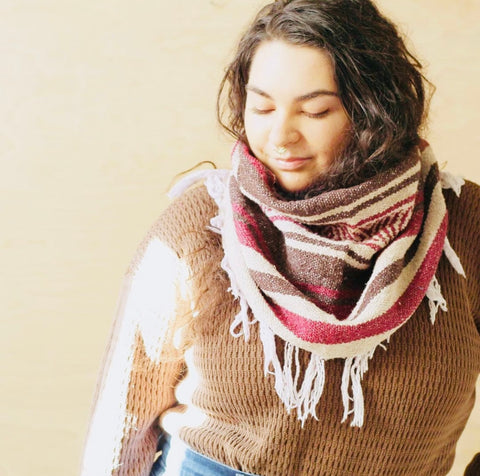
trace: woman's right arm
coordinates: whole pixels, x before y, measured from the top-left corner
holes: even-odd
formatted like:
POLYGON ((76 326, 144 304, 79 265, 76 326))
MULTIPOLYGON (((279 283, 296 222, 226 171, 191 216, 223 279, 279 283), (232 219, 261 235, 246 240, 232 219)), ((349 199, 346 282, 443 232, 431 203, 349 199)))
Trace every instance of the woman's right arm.
POLYGON ((176 320, 187 312, 190 305, 186 286, 188 272, 177 255, 158 236, 151 236, 144 244, 126 276, 101 376, 98 383, 93 411, 84 452, 81 476, 139 475, 147 476, 153 463, 159 433, 158 418, 165 410, 175 405, 174 389, 183 371, 184 362, 173 344, 176 320))

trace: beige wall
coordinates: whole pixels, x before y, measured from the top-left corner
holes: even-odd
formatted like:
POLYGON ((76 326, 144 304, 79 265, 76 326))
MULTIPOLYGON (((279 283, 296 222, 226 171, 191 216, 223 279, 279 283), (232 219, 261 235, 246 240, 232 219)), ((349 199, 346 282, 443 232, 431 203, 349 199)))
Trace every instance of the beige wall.
MULTIPOLYGON (((0 4, 0 43, 1 55, 0 92, 0 191, 1 315, 0 346, 2 350, 1 375, 0 476, 48 475, 57 476, 76 474, 94 383, 115 305, 121 277, 138 241, 165 204, 164 192, 173 175, 200 160, 211 159, 227 165, 230 142, 216 128, 214 114, 216 88, 238 32, 262 2, 258 0, 144 0, 140 2, 121 0, 3 0, 0 4)), ((437 84, 429 137, 441 161, 448 161, 449 169, 480 182, 479 148, 480 100, 480 0, 382 0, 380 4, 397 19, 412 39, 421 58, 427 63, 429 76, 437 84)), ((460 468, 474 448, 467 448, 480 435, 478 407, 475 421, 464 438, 458 458, 460 468)))

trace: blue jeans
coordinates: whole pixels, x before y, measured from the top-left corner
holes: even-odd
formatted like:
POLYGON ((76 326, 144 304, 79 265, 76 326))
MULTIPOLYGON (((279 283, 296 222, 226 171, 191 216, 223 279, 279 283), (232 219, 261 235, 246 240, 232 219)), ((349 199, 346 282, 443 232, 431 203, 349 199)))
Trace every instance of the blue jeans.
POLYGON ((162 455, 155 461, 151 471, 150 476, 256 476, 249 473, 240 471, 213 460, 194 451, 177 440, 172 441, 170 437, 164 437, 160 439, 158 450, 162 451, 162 455))

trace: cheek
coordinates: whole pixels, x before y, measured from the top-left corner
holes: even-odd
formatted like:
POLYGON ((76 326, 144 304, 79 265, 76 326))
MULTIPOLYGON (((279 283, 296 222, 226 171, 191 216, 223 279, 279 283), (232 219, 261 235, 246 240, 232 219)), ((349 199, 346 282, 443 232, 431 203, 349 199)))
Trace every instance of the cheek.
POLYGON ((263 148, 266 136, 268 138, 268 132, 266 127, 263 121, 255 116, 249 115, 251 114, 246 114, 244 124, 245 122, 245 133, 248 141, 251 148, 254 152, 260 148, 263 148))
POLYGON ((322 141, 324 146, 330 150, 339 150, 346 141, 349 128, 349 122, 343 118, 339 118, 339 120, 329 123, 322 131, 322 133, 318 133, 317 136, 318 138, 322 137, 322 141))

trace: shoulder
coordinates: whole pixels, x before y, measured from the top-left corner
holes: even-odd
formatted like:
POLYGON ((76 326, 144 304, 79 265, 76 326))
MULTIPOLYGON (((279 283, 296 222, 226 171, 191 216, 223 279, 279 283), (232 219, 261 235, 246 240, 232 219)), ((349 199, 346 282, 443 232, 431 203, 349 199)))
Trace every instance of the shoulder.
POLYGON ((189 189, 171 203, 161 214, 152 227, 151 232, 168 241, 182 239, 184 239, 184 233, 199 233, 204 232, 209 223, 211 218, 217 214, 217 207, 214 201, 208 193, 205 185, 200 185, 189 189))
POLYGON ((472 285, 480 286, 480 222, 479 218, 480 214, 480 186, 475 183, 467 180, 461 189, 460 197, 451 190, 444 190, 445 197, 448 211, 448 238, 466 271, 467 278, 472 285))
MULTIPOLYGON (((465 299, 469 299, 471 312, 474 317, 476 327, 480 331, 480 218, 480 186, 470 180, 465 182, 458 197, 452 189, 445 189, 444 194, 448 211, 448 229, 447 234, 449 242, 459 259, 465 271, 466 280, 459 280, 455 286, 456 296, 461 296, 462 306, 465 299), (457 292, 461 288, 463 292, 457 292)), ((449 272, 455 275, 452 268, 448 266, 449 272)))
POLYGON ((461 191, 459 199, 463 201, 476 200, 476 201, 480 200, 480 185, 474 182, 465 179, 465 184, 461 187, 461 191))
POLYGON ((135 254, 127 273, 135 270, 152 243, 160 243, 171 251, 179 258, 192 254, 204 247, 206 243, 215 240, 220 241, 220 237, 208 228, 211 220, 218 212, 217 205, 208 193, 204 184, 189 189, 176 199, 164 210, 146 233, 135 254))
POLYGON ((476 235, 477 241, 480 237, 477 232, 480 231, 480 222, 479 218, 480 210, 480 185, 470 181, 465 181, 465 184, 462 186, 460 196, 456 195, 453 190, 448 189, 444 190, 444 193, 449 214, 449 222, 451 227, 461 228, 464 233, 476 235))

